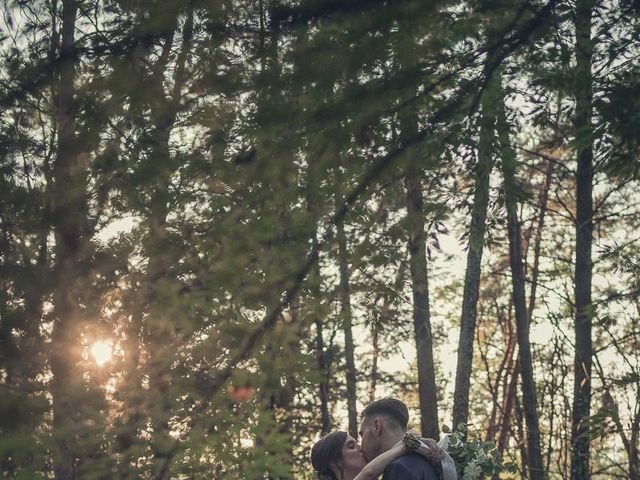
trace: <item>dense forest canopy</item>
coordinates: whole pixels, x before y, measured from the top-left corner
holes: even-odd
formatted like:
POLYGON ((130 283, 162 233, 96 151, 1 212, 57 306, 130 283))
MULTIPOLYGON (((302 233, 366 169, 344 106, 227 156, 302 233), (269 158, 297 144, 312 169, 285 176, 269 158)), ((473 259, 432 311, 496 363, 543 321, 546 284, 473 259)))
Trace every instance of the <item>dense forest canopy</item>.
POLYGON ((314 478, 308 459, 311 445, 330 430, 343 429, 357 437, 359 414, 368 401, 391 394, 409 404, 414 429, 434 438, 459 425, 458 437, 512 465, 494 478, 640 478, 640 195, 640 5, 634 0, 458 0, 454 1, 324 0, 3 0, 0 44, 0 477, 14 479, 314 478))

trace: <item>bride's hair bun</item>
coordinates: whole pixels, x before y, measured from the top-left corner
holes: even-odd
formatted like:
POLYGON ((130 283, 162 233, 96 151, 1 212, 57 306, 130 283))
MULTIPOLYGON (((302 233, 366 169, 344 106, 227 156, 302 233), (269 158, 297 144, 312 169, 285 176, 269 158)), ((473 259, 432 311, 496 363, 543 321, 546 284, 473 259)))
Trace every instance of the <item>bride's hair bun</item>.
POLYGON ((316 473, 317 480, 339 480, 331 467, 334 466, 340 469, 340 465, 342 458, 342 449, 347 438, 347 432, 341 431, 337 431, 328 434, 313 445, 311 452, 311 462, 316 473))

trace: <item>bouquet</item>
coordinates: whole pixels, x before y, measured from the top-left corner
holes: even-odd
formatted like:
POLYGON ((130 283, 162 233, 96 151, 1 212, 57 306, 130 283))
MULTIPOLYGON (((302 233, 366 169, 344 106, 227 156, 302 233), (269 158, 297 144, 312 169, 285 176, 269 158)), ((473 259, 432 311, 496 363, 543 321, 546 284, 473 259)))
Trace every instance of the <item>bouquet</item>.
MULTIPOLYGON (((437 444, 447 453, 442 460, 443 471, 445 478, 457 478, 463 480, 482 480, 504 471, 514 472, 513 464, 505 464, 499 451, 492 442, 468 441, 463 440, 466 426, 460 425, 456 432, 449 432, 446 426, 442 429, 448 434, 437 444)), ((422 452, 427 458, 430 447, 414 434, 406 433, 403 442, 409 450, 422 452)))
POLYGON ((460 424, 455 432, 449 432, 446 426, 442 429, 447 433, 442 446, 452 458, 455 464, 458 476, 462 480, 481 480, 503 472, 515 473, 515 466, 511 463, 505 464, 499 451, 493 442, 485 442, 477 440, 463 440, 466 432, 466 425, 460 424))

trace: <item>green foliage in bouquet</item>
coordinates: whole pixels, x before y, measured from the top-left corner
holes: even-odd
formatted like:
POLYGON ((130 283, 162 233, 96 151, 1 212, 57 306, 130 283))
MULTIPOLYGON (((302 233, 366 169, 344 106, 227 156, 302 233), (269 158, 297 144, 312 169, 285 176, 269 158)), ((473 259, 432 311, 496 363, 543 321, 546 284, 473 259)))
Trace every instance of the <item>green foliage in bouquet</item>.
POLYGON ((515 472, 515 465, 512 463, 504 463, 502 456, 493 442, 488 442, 468 439, 464 440, 467 429, 466 425, 460 423, 452 433, 447 426, 443 426, 443 432, 447 434, 446 440, 443 447, 455 462, 458 477, 462 480, 477 480, 487 478, 502 472, 507 472, 511 473, 515 472))

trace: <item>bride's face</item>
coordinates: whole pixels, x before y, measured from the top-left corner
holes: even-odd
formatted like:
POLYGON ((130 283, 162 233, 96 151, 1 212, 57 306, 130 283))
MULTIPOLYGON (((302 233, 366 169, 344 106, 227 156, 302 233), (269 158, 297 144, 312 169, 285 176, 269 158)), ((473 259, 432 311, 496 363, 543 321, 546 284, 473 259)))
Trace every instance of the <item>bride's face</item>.
POLYGON ((356 473, 360 472, 367 462, 360 449, 360 446, 354 438, 348 435, 342 448, 342 462, 344 471, 356 473))

